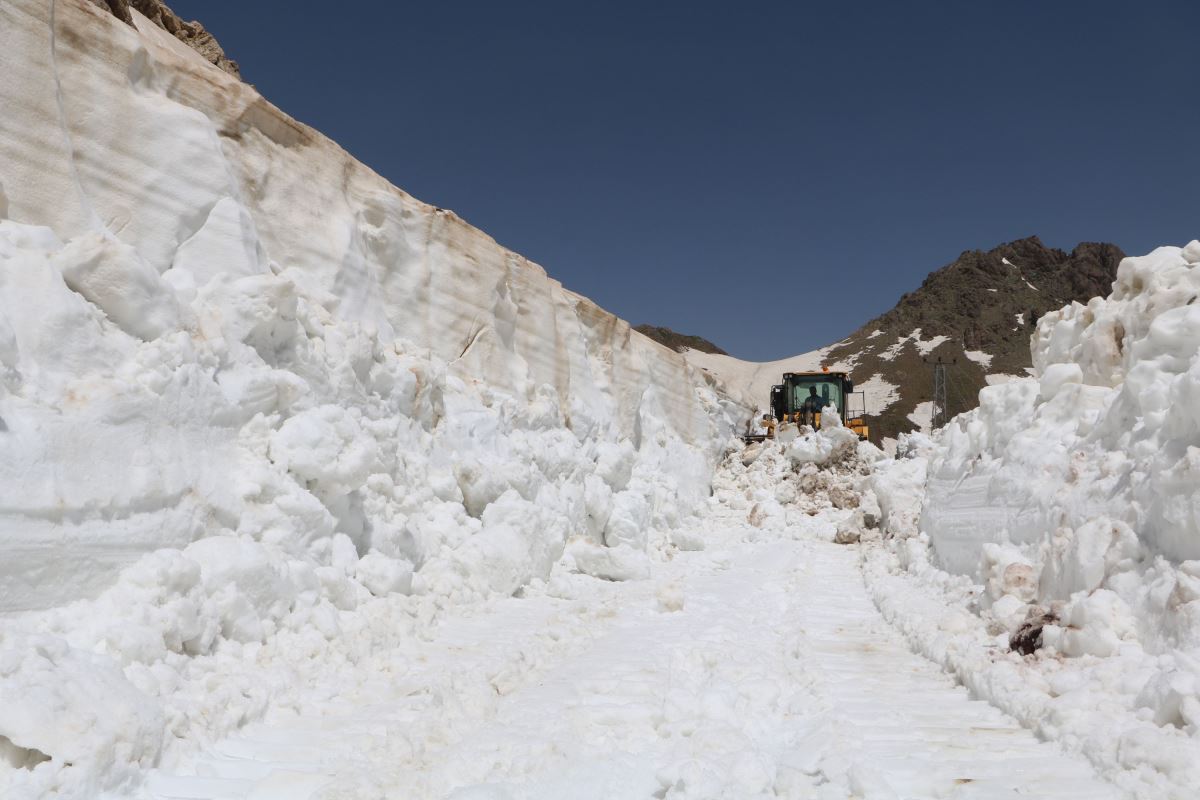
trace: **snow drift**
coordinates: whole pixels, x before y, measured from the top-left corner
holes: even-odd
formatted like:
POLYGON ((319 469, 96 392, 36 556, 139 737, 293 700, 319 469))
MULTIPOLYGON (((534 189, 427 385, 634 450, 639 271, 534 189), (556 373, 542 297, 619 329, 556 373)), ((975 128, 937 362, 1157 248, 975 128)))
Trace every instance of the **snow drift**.
POLYGON ((269 671, 273 639, 333 658, 342 632, 362 627, 372 603, 411 593, 439 605, 513 591, 547 576, 572 541, 594 555, 571 563, 609 577, 633 577, 673 527, 707 499, 712 469, 741 414, 703 374, 448 212, 414 200, 138 15, 136 31, 82 0, 0 4, 0 106, 0 431, 0 772, 0 788, 89 798, 127 785, 179 743, 219 734, 260 715, 289 678, 269 671), (617 547, 621 569, 593 554, 617 547))
POLYGON ((895 506, 918 524, 903 527, 886 555, 867 555, 868 580, 885 615, 907 632, 915 645, 953 671, 974 691, 1069 748, 1087 754, 1107 776, 1138 798, 1193 797, 1200 775, 1200 412, 1200 241, 1122 260, 1110 296, 1072 305, 1041 318, 1031 344, 1036 377, 983 388, 979 408, 954 419, 932 442, 920 442, 901 459, 881 463, 871 483, 882 507, 895 506))
POLYGON ((1136 636, 1150 646, 1200 646, 1200 596, 1191 589, 1200 566, 1200 305, 1200 241, 1183 248, 1163 247, 1143 257, 1123 260, 1111 296, 1067 307, 1040 320, 1032 346, 1037 377, 982 389, 979 409, 956 419, 943 434, 941 448, 930 465, 929 491, 922 520, 943 565, 984 579, 985 543, 1018 545, 1032 556, 1039 575, 1037 598, 1050 603, 1103 589, 1115 591, 1140 621, 1136 636), (1160 580, 1175 586, 1171 591, 1147 593, 1145 587, 1160 580))

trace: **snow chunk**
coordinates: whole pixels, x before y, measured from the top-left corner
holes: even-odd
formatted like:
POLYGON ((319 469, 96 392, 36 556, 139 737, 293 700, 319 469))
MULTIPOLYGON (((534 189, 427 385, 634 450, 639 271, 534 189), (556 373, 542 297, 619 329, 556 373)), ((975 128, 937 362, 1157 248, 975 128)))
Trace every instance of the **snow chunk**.
POLYGON ((984 546, 979 570, 983 578, 988 598, 995 602, 1007 595, 1015 598, 1023 603, 1030 603, 1036 598, 1037 592, 1038 576, 1034 565, 1019 549, 1009 545, 989 543, 984 546))
POLYGON ((1105 656, 1116 655, 1124 641, 1136 641, 1136 624, 1131 609, 1115 592, 1100 589, 1088 595, 1080 594, 1068 606, 1064 615, 1065 627, 1047 625, 1043 632, 1044 646, 1052 647, 1070 658, 1086 655, 1105 656))
POLYGON ((0 648, 0 697, 4 697, 4 712, 0 717, 0 737, 8 764, 19 758, 25 767, 49 759, 72 770, 100 776, 95 789, 114 791, 138 771, 155 765, 161 752, 164 721, 160 707, 128 683, 120 669, 109 660, 72 648, 55 636, 7 637, 0 648))
POLYGON ((361 486, 380 461, 375 440, 368 436, 351 412, 336 405, 324 405, 288 418, 271 439, 270 456, 281 467, 303 481, 313 481, 335 491, 344 492, 361 486))
POLYGON ((825 464, 848 457, 856 452, 858 441, 857 434, 843 426, 835 407, 829 405, 821 415, 821 430, 799 436, 787 446, 786 455, 794 464, 825 464))
POLYGON ((645 553, 623 544, 615 547, 598 547, 592 544, 580 541, 572 544, 569 552, 578 571, 596 578, 614 581, 643 580, 650 576, 650 563, 645 553))
POLYGON ((358 560, 354 568, 355 577, 369 591, 379 598, 394 593, 405 594, 411 593, 413 576, 413 565, 405 559, 394 559, 373 551, 358 560))
POLYGON ((132 247, 98 233, 90 233, 69 242, 53 259, 68 286, 104 312, 106 316, 127 333, 148 341, 181 327, 181 312, 172 289, 149 264, 144 261, 132 247))

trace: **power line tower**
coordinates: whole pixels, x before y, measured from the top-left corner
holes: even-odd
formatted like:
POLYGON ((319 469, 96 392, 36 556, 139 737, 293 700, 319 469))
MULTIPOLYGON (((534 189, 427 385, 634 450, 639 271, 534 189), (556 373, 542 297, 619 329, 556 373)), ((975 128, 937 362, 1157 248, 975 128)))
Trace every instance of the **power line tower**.
POLYGON ((933 368, 934 386, 933 393, 934 401, 931 425, 935 430, 944 426, 947 420, 948 410, 948 396, 945 367, 943 360, 939 357, 933 368))
MULTIPOLYGON (((950 420, 949 407, 949 396, 946 366, 956 363, 957 359, 947 363, 939 356, 933 364, 933 406, 931 418, 931 428, 935 430, 944 426, 950 420)), ((931 363, 928 359, 924 359, 927 363, 931 363)))

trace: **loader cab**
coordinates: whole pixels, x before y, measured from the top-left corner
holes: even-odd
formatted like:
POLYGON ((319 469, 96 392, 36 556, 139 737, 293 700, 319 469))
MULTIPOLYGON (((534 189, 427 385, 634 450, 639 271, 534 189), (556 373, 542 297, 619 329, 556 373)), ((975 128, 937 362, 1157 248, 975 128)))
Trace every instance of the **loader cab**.
POLYGON ((854 391, 854 385, 846 373, 823 370, 818 372, 784 373, 782 383, 773 387, 771 393, 771 407, 777 419, 820 427, 820 414, 832 406, 836 408, 843 425, 853 430, 863 439, 868 438, 869 430, 865 420, 865 393, 854 391), (815 395, 818 401, 814 404, 808 400, 815 395))
POLYGON ((802 410, 808 409, 819 411, 833 404, 840 411, 846 407, 842 382, 831 380, 813 380, 802 378, 793 382, 792 389, 792 400, 794 408, 802 410))

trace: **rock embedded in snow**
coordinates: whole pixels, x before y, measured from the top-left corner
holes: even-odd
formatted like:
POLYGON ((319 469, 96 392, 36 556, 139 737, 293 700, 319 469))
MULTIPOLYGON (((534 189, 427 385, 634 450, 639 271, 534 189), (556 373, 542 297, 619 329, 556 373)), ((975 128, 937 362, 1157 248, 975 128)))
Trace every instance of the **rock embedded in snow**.
MULTIPOLYGON (((1025 655, 1030 655, 1043 648, 1046 628, 1055 626, 1060 618, 1055 614, 1037 606, 1024 606, 1025 615, 1013 631, 1009 639, 1009 646, 1012 651, 1025 655)), ((1019 610, 1014 608, 1009 610, 1015 613, 1019 610)))

